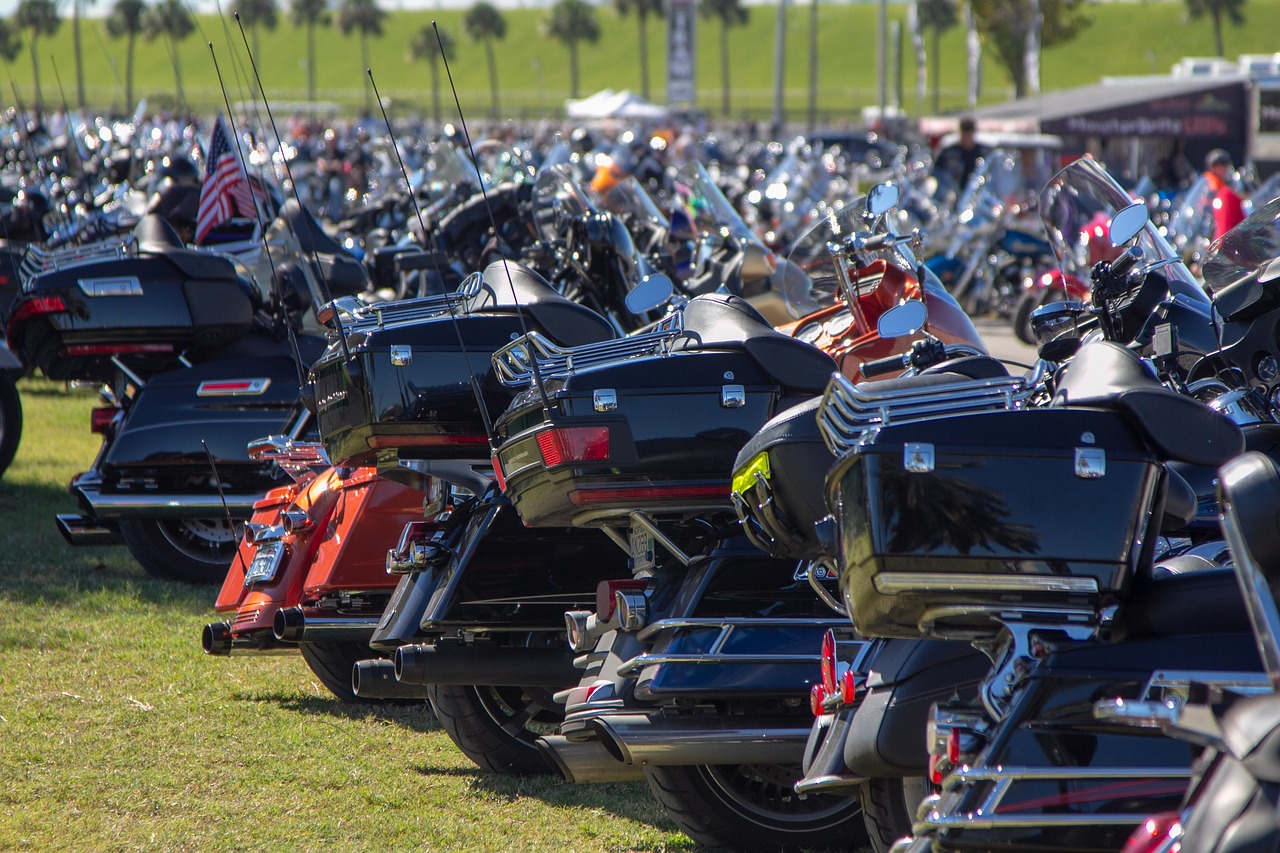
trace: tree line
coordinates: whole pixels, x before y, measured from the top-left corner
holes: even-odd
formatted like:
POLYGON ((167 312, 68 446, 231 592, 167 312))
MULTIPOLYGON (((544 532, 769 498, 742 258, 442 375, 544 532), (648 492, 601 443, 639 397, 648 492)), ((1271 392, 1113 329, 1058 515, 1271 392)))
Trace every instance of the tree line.
MULTIPOLYGON (((1090 25, 1081 0, 916 0, 917 17, 922 33, 932 34, 932 82, 934 111, 938 109, 941 34, 958 24, 966 5, 983 43, 1008 75, 1018 97, 1026 93, 1026 53, 1030 29, 1038 25, 1041 48, 1072 39, 1090 25)), ((339 0, 332 10, 328 0, 288 0, 285 10, 274 0, 233 0, 230 9, 246 29, 257 57, 259 29, 275 30, 282 12, 306 32, 307 99, 315 101, 315 34, 318 27, 335 26, 344 36, 357 35, 364 69, 369 67, 369 38, 382 36, 386 11, 374 0, 339 0)), ((125 100, 128 105, 134 101, 134 56, 138 39, 162 43, 173 65, 177 103, 185 108, 178 45, 198 28, 184 0, 115 0, 105 21, 108 37, 125 42, 125 100)), ((14 62, 25 44, 30 53, 37 111, 42 109, 38 47, 41 39, 54 35, 63 23, 61 0, 21 0, 11 17, 0 19, 0 60, 14 62)), ((597 8, 584 0, 556 0, 541 23, 542 35, 563 45, 568 51, 571 97, 579 97, 578 46, 599 41, 602 32, 597 8)), ((507 19, 500 9, 486 0, 480 0, 467 10, 461 22, 467 38, 482 45, 486 56, 493 118, 499 117, 500 101, 495 45, 507 36, 507 19)), ((729 116, 731 109, 730 31, 747 23, 751 10, 740 0, 698 0, 698 15, 717 24, 722 114, 729 116)), ((458 37, 442 27, 423 26, 410 41, 407 61, 429 64, 433 117, 440 121, 440 65, 454 58, 458 37)), ((612 0, 618 16, 636 16, 642 97, 650 99, 648 24, 665 16, 665 0, 612 0)), ((1185 0, 1189 19, 1210 18, 1218 56, 1225 56, 1222 32, 1224 19, 1238 26, 1244 22, 1244 0, 1185 0)), ((86 107, 80 31, 84 8, 95 0, 70 0, 78 106, 86 107)), ((812 0, 810 44, 816 55, 817 0, 812 0)), ((365 83, 365 114, 371 110, 370 87, 365 83)))

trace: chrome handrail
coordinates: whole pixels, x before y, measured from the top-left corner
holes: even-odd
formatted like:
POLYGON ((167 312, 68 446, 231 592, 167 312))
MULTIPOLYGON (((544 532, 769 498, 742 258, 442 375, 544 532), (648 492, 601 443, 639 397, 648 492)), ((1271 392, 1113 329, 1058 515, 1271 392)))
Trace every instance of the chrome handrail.
POLYGON ((135 238, 131 235, 122 240, 111 240, 71 246, 55 250, 43 249, 34 245, 28 245, 19 267, 19 274, 24 282, 37 275, 73 266, 108 260, 117 260, 137 253, 137 244, 135 238))
POLYGON ((660 328, 654 331, 613 340, 573 347, 561 347, 534 330, 520 337, 495 352, 492 357, 495 374, 501 382, 509 387, 523 387, 532 383, 535 363, 538 375, 543 379, 568 377, 578 370, 593 368, 637 358, 669 354, 674 339, 682 332, 682 314, 672 313, 664 322, 660 328))
POLYGON ((343 327, 347 329, 374 326, 380 328, 389 323, 417 322, 453 314, 479 293, 483 277, 478 273, 473 273, 466 278, 454 292, 389 302, 366 303, 354 297, 343 297, 332 301, 322 308, 320 316, 322 322, 327 322, 326 312, 340 312, 343 327))

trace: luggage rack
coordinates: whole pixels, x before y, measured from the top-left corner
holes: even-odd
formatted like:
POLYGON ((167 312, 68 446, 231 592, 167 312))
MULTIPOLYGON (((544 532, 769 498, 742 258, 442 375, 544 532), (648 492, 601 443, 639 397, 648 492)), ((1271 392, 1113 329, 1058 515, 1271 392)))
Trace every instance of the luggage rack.
POLYGON ((37 275, 64 268, 92 262, 120 259, 137 253, 137 244, 135 238, 131 235, 123 240, 102 241, 51 250, 42 249, 34 245, 29 245, 18 268, 24 282, 37 275))
POLYGON ((323 445, 319 443, 298 441, 282 435, 274 435, 248 442, 247 455, 255 461, 273 461, 297 483, 309 474, 314 475, 316 470, 328 466, 329 462, 323 445))
POLYGON ((381 328, 387 323, 416 322, 449 315, 464 307, 467 302, 478 294, 483 280, 479 273, 471 273, 459 286, 457 290, 444 294, 389 302, 365 303, 354 297, 342 297, 327 304, 318 315, 321 322, 328 325, 336 313, 340 314, 343 327, 362 327, 371 325, 381 328))
MULTIPOLYGON (((680 632, 712 629, 718 632, 705 653, 692 654, 651 652, 641 654, 622 664, 616 672, 620 678, 636 678, 646 666, 661 664, 722 665, 734 664, 758 666, 772 664, 797 664, 811 666, 820 662, 820 654, 787 654, 737 653, 725 650, 736 631, 784 628, 847 627, 848 620, 824 620, 809 618, 756 618, 739 617, 715 619, 676 618, 657 621, 645 627, 638 635, 640 642, 653 642, 662 631, 674 630, 680 632)), ((866 644, 857 657, 860 663, 870 645, 870 641, 858 641, 866 644)))
POLYGON ((1031 397, 1040 390, 1044 365, 1040 362, 1031 377, 1005 377, 960 381, 954 383, 881 391, 872 383, 855 384, 840 374, 833 375, 818 410, 817 421, 827 447, 837 456, 845 455, 874 437, 874 430, 883 426, 986 411, 1003 411, 1024 408, 1031 397))
POLYGON ((579 369, 587 369, 630 359, 670 353, 673 341, 683 332, 682 314, 677 312, 668 316, 651 332, 609 341, 569 348, 559 346, 535 331, 520 337, 495 352, 492 357, 495 374, 501 383, 509 387, 523 387, 532 383, 535 363, 540 378, 565 378, 579 369))

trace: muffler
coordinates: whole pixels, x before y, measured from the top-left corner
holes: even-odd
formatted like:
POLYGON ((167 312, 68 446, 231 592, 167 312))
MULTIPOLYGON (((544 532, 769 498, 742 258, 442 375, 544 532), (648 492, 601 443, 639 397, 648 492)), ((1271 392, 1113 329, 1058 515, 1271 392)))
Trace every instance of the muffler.
POLYGON ((398 647, 394 653, 395 677, 408 684, 437 684, 542 687, 550 689, 563 689, 578 682, 582 675, 573 665, 573 654, 567 650, 502 646, 475 646, 451 643, 440 645, 409 645, 398 647))
POLYGON ((277 609, 273 619, 273 631, 275 639, 286 643, 347 641, 367 644, 379 622, 379 616, 358 617, 354 616, 308 616, 301 606, 277 609))
POLYGON ((707 715, 685 716, 666 716, 656 712, 653 716, 643 714, 602 715, 590 722, 605 749, 619 761, 638 766, 730 765, 756 763, 801 764, 811 725, 801 726, 797 717, 724 718, 707 715))
POLYGON ((77 514, 57 514, 56 519, 58 529, 68 543, 73 546, 96 546, 117 545, 123 542, 118 530, 112 526, 103 524, 93 517, 77 514))
POLYGON ((234 636, 229 622, 209 623, 202 630, 201 643, 204 653, 213 656, 227 656, 233 654, 285 654, 296 653, 296 646, 282 644, 273 636, 264 632, 234 636))
POLYGON ((184 492, 180 493, 138 492, 102 492, 100 478, 87 472, 73 479, 70 490, 83 507, 98 519, 153 517, 188 518, 224 517, 229 513, 233 518, 244 519, 251 517, 254 503, 261 498, 262 494, 246 495, 225 494, 225 498, 217 493, 184 492))
POLYGON ((352 689, 354 694, 363 699, 427 699, 426 686, 403 683, 396 679, 394 662, 388 659, 378 658, 358 661, 353 667, 352 676, 352 689))
POLYGON ((583 741, 571 741, 560 735, 541 737, 536 743, 537 749, 547 763, 558 771, 565 780, 572 783, 596 783, 640 780, 644 778, 643 768, 638 765, 628 765, 617 760, 598 739, 583 741))

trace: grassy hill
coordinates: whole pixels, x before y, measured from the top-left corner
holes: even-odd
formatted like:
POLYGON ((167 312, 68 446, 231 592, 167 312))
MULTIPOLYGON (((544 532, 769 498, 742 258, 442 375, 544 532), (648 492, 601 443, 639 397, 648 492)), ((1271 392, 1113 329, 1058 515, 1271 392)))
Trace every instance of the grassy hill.
MULTIPOLYGON (((1184 2, 1097 3, 1087 8, 1093 24, 1075 41, 1046 50, 1042 60, 1043 88, 1056 89, 1093 83, 1105 75, 1164 73, 1181 57, 1212 55, 1212 30, 1206 21, 1187 23, 1184 2)), ((488 113, 491 101, 484 49, 462 33, 462 10, 392 12, 381 36, 370 41, 371 63, 381 92, 398 110, 430 114, 431 82, 428 64, 408 62, 408 42, 434 18, 458 40, 452 71, 465 111, 477 119, 488 113)), ((875 3, 818 6, 819 106, 823 123, 856 118, 862 107, 878 102, 875 3)), ((539 32, 546 9, 508 10, 508 36, 497 45, 497 69, 503 117, 559 115, 570 91, 567 49, 539 32)), ((250 98, 242 41, 233 21, 201 16, 197 32, 177 46, 187 101, 201 112, 222 104, 208 43, 212 41, 232 101, 250 98)), ((775 7, 751 7, 748 25, 730 31, 731 117, 767 118, 772 112, 775 7)), ((604 87, 641 89, 637 26, 634 16, 621 19, 607 4, 599 9, 602 39, 580 47, 581 96, 604 87)), ((277 30, 259 32, 258 66, 273 103, 306 99, 306 35, 283 19, 277 30)), ((355 110, 363 101, 365 83, 357 36, 344 37, 333 26, 317 29, 317 96, 355 110)), ((82 25, 87 101, 97 109, 124 109, 125 40, 110 39, 101 19, 86 19, 82 25)), ((786 104, 789 118, 802 121, 808 109, 809 5, 791 6, 787 21, 786 104)), ((1224 38, 1229 55, 1274 52, 1280 27, 1280 0, 1254 0, 1247 5, 1245 27, 1226 26, 1224 38)), ((54 66, 68 101, 76 102, 72 28, 68 19, 55 36, 40 40, 40 78, 46 104, 61 103, 54 66)), ((135 91, 157 104, 175 101, 174 68, 163 41, 139 41, 136 49, 135 91)), ((714 116, 721 116, 719 24, 698 20, 698 101, 714 116)), ((942 110, 963 108, 966 90, 964 32, 957 26, 942 37, 942 110)), ((662 101, 665 66, 662 22, 649 23, 651 98, 662 101)), ((925 109, 915 98, 916 69, 910 39, 904 35, 902 69, 904 108, 915 114, 925 109)), ((1007 76, 985 55, 983 102, 999 102, 1010 96, 1007 76)), ((33 95, 31 57, 26 49, 6 70, 24 103, 33 95)), ((447 120, 455 113, 441 70, 442 113, 447 120)), ((896 5, 889 9, 891 19, 905 22, 906 6, 896 5)))

